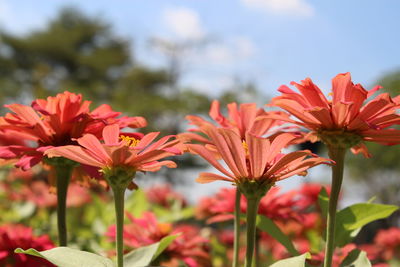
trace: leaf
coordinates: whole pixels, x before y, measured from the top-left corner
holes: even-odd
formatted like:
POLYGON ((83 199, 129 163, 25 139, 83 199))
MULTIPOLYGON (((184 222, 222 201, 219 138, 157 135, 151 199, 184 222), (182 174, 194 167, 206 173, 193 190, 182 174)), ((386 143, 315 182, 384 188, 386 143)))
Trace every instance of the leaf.
POLYGON ((83 267, 88 266, 111 267, 115 267, 115 264, 109 259, 105 257, 96 254, 78 250, 66 247, 57 247, 52 249, 40 252, 36 250, 31 248, 26 250, 19 248, 15 249, 15 253, 23 253, 25 254, 43 258, 52 263, 58 266, 67 267, 83 267))
POLYGON ((329 203, 329 197, 328 195, 325 187, 322 187, 320 192, 318 196, 318 203, 322 213, 323 217, 326 218, 327 216, 328 207, 329 203))
POLYGON ((311 257, 309 253, 305 253, 301 255, 285 259, 279 261, 274 263, 275 264, 270 265, 270 267, 304 267, 306 259, 312 258, 311 257))
POLYGON ((367 257, 367 253, 358 249, 355 249, 351 251, 342 262, 340 265, 340 267, 371 267, 371 264, 367 257))
POLYGON ((147 266, 161 254, 179 235, 171 235, 166 237, 165 237, 158 242, 150 245, 136 249, 129 253, 124 256, 124 265, 131 267, 138 267, 147 266))
POLYGON ((338 212, 336 221, 337 227, 336 226, 335 242, 339 247, 343 246, 351 241, 357 234, 363 226, 371 222, 376 220, 385 218, 391 215, 395 211, 400 207, 392 205, 388 205, 369 203, 359 203, 348 207, 338 212))
POLYGON ((288 236, 284 234, 276 224, 270 219, 264 216, 258 214, 257 219, 257 227, 270 235, 284 246, 290 254, 296 256, 300 254, 296 249, 291 241, 288 236))

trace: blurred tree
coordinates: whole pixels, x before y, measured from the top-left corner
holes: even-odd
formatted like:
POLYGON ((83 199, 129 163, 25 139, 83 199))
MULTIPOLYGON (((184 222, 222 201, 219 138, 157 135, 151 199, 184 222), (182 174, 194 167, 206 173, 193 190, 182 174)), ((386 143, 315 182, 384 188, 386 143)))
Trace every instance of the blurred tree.
POLYGON ((115 82, 121 77, 130 62, 129 43, 125 40, 116 37, 112 34, 110 26, 97 18, 91 18, 72 8, 66 8, 61 10, 57 17, 49 22, 43 29, 35 31, 24 36, 19 36, 4 32, 0 33, 1 42, 0 47, 0 85, 3 89, 0 101, 7 101, 5 97, 12 97, 19 101, 34 98, 52 95, 59 91, 70 90, 84 93, 86 97, 103 102, 108 100, 115 82), (26 99, 17 99, 22 97, 26 99))

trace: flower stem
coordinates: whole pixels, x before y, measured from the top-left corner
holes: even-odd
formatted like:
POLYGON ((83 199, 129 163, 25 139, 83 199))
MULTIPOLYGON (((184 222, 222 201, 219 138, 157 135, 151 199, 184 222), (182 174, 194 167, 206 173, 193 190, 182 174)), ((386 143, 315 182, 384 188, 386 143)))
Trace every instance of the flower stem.
POLYGON ((67 246, 67 236, 66 213, 66 202, 69 182, 72 174, 73 167, 66 165, 58 165, 54 166, 56 173, 57 198, 57 222, 58 230, 59 246, 67 246))
POLYGON ((117 187, 112 187, 113 192, 114 196, 115 209, 116 217, 116 242, 117 262, 117 267, 123 267, 123 237, 124 215, 124 194, 126 189, 125 188, 116 186, 117 187))
POLYGON ((344 163, 346 149, 344 148, 328 146, 330 158, 336 162, 336 164, 332 166, 332 181, 331 192, 329 200, 329 205, 327 219, 326 244, 324 264, 324 267, 331 267, 333 254, 335 247, 335 229, 337 206, 338 200, 343 179, 344 163))
POLYGON ((246 216, 247 224, 247 240, 246 259, 245 266, 247 267, 251 267, 252 265, 253 258, 256 238, 256 221, 258 209, 261 198, 262 197, 255 196, 251 197, 247 197, 247 212, 246 216))
POLYGON ((235 207, 234 214, 234 255, 233 260, 232 267, 238 267, 239 265, 239 248, 240 228, 240 211, 241 193, 238 187, 237 189, 236 187, 235 207))

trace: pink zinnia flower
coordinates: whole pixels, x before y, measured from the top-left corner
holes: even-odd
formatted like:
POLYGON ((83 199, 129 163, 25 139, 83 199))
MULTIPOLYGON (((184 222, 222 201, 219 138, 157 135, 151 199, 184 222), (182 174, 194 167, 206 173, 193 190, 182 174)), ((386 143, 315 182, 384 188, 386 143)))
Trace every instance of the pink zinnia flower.
MULTIPOLYGON (((276 127, 282 125, 285 121, 276 120, 267 117, 267 114, 273 116, 284 116, 289 117, 286 113, 278 111, 267 112, 261 108, 257 108, 256 103, 245 103, 238 105, 234 102, 227 105, 228 113, 228 117, 225 117, 220 111, 220 105, 218 101, 214 100, 211 105, 209 115, 216 123, 218 128, 222 128, 231 129, 243 139, 245 139, 246 133, 250 133, 256 136, 263 136, 268 132, 273 133, 277 130, 276 127)), ((192 115, 185 116, 191 122, 189 123, 198 127, 190 130, 194 132, 199 132, 202 125, 204 124, 215 125, 208 121, 207 121, 200 117, 192 115)), ((207 141, 189 133, 185 133, 184 135, 191 137, 195 140, 207 142, 207 141)))
POLYGON ((278 89, 283 94, 272 99, 271 105, 281 107, 299 120, 288 119, 284 116, 269 116, 272 118, 288 121, 308 129, 311 131, 308 137, 313 141, 320 139, 328 144, 347 148, 352 146, 352 152, 357 153, 362 152, 365 156, 369 156, 368 151, 362 141, 369 141, 387 145, 391 145, 400 143, 400 130, 389 128, 400 123, 400 116, 395 112, 399 107, 399 97, 392 99, 387 92, 377 96, 365 104, 363 103, 376 92, 380 87, 378 86, 369 91, 366 90, 359 84, 354 85, 351 80, 350 73, 343 73, 336 76, 332 81, 332 100, 328 100, 309 77, 299 83, 291 82, 301 93, 297 93, 284 85, 278 89))
MULTIPOLYGON (((74 161, 101 169, 103 173, 111 171, 116 171, 121 168, 130 172, 133 174, 137 171, 147 172, 148 171, 153 172, 157 171, 163 166, 170 168, 176 168, 176 163, 170 160, 159 161, 160 159, 181 153, 179 147, 181 143, 177 140, 168 141, 174 136, 167 136, 163 137, 157 141, 153 142, 159 134, 158 132, 153 132, 143 136, 139 134, 120 134, 119 125, 114 124, 104 127, 102 137, 104 144, 95 136, 91 134, 86 134, 82 137, 76 140, 80 146, 70 145, 57 147, 46 150, 45 154, 50 158, 55 157, 64 157, 74 161)), ((135 184, 131 184, 130 188, 134 188, 135 184)))
POLYGON ((212 144, 203 145, 197 144, 186 144, 189 149, 202 157, 206 160, 224 175, 205 172, 201 173, 197 180, 200 183, 207 183, 219 180, 227 181, 238 185, 246 181, 252 181, 256 182, 260 185, 272 185, 277 181, 290 177, 297 174, 304 175, 307 169, 317 165, 329 162, 328 159, 318 157, 307 150, 292 152, 284 155, 280 151, 296 137, 288 133, 281 134, 271 141, 266 138, 257 137, 247 133, 244 141, 235 131, 228 129, 218 129, 210 125, 204 125, 200 128, 212 140, 212 144), (224 168, 218 161, 215 155, 215 151, 219 154, 229 169, 224 168))

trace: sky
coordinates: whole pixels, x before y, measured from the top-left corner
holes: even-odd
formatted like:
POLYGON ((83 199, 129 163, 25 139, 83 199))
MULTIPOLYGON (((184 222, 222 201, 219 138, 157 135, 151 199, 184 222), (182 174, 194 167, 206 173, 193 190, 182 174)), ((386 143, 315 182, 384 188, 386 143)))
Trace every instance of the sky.
POLYGON ((367 88, 372 88, 379 77, 400 67, 400 51, 398 47, 400 42, 398 13, 400 9, 400 1, 395 0, 379 1, 351 0, 326 1, 306 0, 154 0, 118 0, 114 1, 102 0, 44 0, 40 1, 26 0, 0 0, 0 28, 22 35, 44 26, 48 20, 56 16, 58 10, 62 7, 73 6, 90 15, 97 16, 110 23, 117 35, 132 41, 135 57, 140 63, 156 67, 166 66, 167 58, 157 47, 149 45, 151 39, 157 38, 178 44, 186 44, 188 48, 181 54, 181 85, 194 87, 213 96, 230 87, 239 78, 242 82, 253 81, 262 93, 271 97, 277 95, 277 89, 280 85, 310 77, 325 91, 331 90, 330 81, 336 74, 350 71, 354 82, 363 84, 367 88))
MULTIPOLYGON (((320 1, 314 0, 143 0, 84 0, 43 0, 39 1, 19 0, 0 0, 0 28, 22 35, 43 27, 50 19, 55 17, 60 7, 73 6, 78 8, 88 15, 97 16, 111 24, 116 35, 132 41, 132 50, 139 63, 157 67, 166 66, 167 58, 157 48, 149 46, 149 40, 156 38, 179 44, 191 44, 181 55, 181 85, 193 87, 215 96, 235 82, 237 77, 243 82, 252 81, 264 95, 271 97, 278 95, 277 89, 280 85, 310 77, 322 90, 329 91, 331 80, 338 73, 351 72, 354 82, 363 84, 367 89, 372 88, 382 75, 400 68, 400 48, 399 20, 400 0, 377 1, 355 0, 320 1)), ((223 182, 200 190, 195 186, 189 195, 196 199, 207 190, 215 192, 220 186, 229 186, 223 182)), ((293 178, 281 183, 288 188, 296 187, 302 180, 293 178)), ((328 182, 328 177, 320 177, 323 181, 328 182)))

